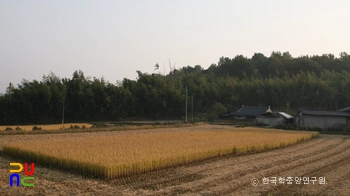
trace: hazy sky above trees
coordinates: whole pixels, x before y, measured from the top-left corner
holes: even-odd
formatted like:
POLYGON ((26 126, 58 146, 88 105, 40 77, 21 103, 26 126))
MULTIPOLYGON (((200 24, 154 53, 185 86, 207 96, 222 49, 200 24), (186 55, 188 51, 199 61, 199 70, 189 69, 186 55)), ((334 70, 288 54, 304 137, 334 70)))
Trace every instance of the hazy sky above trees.
POLYGON ((86 76, 103 77, 108 81, 113 83, 124 78, 136 79, 137 75, 136 70, 149 73, 169 73, 168 59, 177 67, 200 65, 205 68, 209 67, 212 63, 216 64, 221 56, 233 57, 241 55, 251 58, 254 53, 262 53, 269 57, 272 51, 288 51, 295 57, 302 55, 319 55, 331 53, 338 57, 339 53, 343 51, 349 53, 350 41, 350 1, 344 0, 324 1, 326 0, 290 1, 278 0, 252 1, 218 0, 179 0, 175 1, 157 0, 100 0, 61 0, 57 1, 37 0, 22 1, 18 0, 0 0, 0 92, 4 93, 10 81, 15 85, 21 82, 23 78, 29 80, 41 80, 43 74, 47 74, 51 71, 60 77, 72 77, 72 73, 76 70, 82 70, 86 76), (154 65, 159 62, 159 70, 154 71, 154 65))

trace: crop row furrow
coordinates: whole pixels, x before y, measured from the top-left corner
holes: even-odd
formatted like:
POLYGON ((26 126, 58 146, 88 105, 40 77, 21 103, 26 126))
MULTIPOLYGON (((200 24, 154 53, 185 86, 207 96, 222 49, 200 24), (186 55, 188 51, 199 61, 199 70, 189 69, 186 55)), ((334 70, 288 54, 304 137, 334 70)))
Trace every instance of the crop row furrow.
MULTIPOLYGON (((234 155, 202 161, 197 163, 190 164, 185 166, 183 170, 188 170, 185 168, 190 168, 190 171, 175 172, 179 169, 172 168, 172 173, 168 173, 171 172, 163 169, 164 173, 155 172, 153 173, 149 173, 150 176, 158 176, 156 177, 150 177, 146 175, 140 179, 137 178, 132 180, 127 180, 131 183, 128 185, 134 188, 138 188, 140 187, 145 188, 149 187, 152 191, 156 185, 158 188, 161 183, 163 188, 165 184, 166 185, 172 186, 181 184, 204 178, 204 176, 211 176, 218 172, 230 170, 231 166, 239 167, 246 164, 258 161, 261 157, 257 154, 252 154, 248 156, 242 156, 238 157, 234 155), (224 159, 228 160, 223 164, 212 166, 215 161, 222 162, 223 158, 224 159), (197 177, 193 179, 194 173, 197 177), (210 168, 206 167, 211 164, 210 168)), ((292 147, 288 148, 284 148, 278 151, 263 152, 268 153, 270 158, 274 157, 278 157, 287 153, 304 153, 300 149, 304 150, 316 146, 314 145, 323 144, 330 139, 328 138, 324 139, 318 139, 314 142, 308 141, 310 142, 301 143, 300 146, 294 146, 296 149, 292 147), (302 144, 307 144, 306 146, 302 144)), ((330 147, 334 147, 340 144, 335 142, 332 146, 324 145, 326 146, 321 145, 317 150, 322 151, 330 147)), ((204 183, 203 187, 208 187, 206 183, 204 183)))
MULTIPOLYGON (((254 173, 250 173, 248 178, 248 175, 244 175, 245 179, 240 179, 240 181, 246 182, 239 185, 241 186, 230 187, 219 190, 216 195, 229 195, 236 191, 241 190, 245 188, 250 188, 252 187, 250 179, 258 176, 264 177, 275 176, 282 176, 286 175, 295 177, 296 176, 303 176, 309 173, 309 169, 311 168, 315 171, 318 171, 319 165, 323 165, 319 163, 328 161, 332 163, 341 160, 345 159, 349 159, 350 152, 349 145, 341 148, 334 152, 332 151, 328 151, 319 155, 312 159, 308 158, 304 161, 302 161, 298 164, 290 166, 281 165, 281 168, 275 168, 267 169, 266 171, 262 170, 254 173), (304 172, 298 172, 301 170, 307 170, 304 172), (260 175, 255 174, 260 172, 260 175), (294 173, 294 176, 291 174, 294 173)), ((226 182, 229 182, 229 178, 226 182)), ((316 156, 311 156, 314 157, 316 156)))
MULTIPOLYGON (((228 181, 235 179, 237 180, 238 178, 264 169, 271 168, 271 165, 283 165, 287 164, 291 161, 287 159, 277 159, 279 160, 271 159, 267 154, 272 153, 267 151, 265 157, 268 157, 268 159, 261 160, 261 154, 256 154, 257 158, 260 158, 259 163, 254 165, 250 164, 252 166, 243 170, 239 168, 246 167, 250 163, 254 163, 251 161, 242 161, 245 157, 248 158, 255 155, 251 155, 242 157, 237 157, 237 159, 232 159, 232 165, 235 165, 237 169, 232 170, 228 168, 219 168, 219 170, 214 170, 208 169, 209 173, 207 172, 201 173, 205 176, 208 176, 209 182, 204 179, 200 182, 198 182, 199 186, 195 186, 188 190, 188 192, 198 192, 228 181), (216 175, 216 173, 223 173, 225 174, 213 179, 212 177, 216 175)), ((289 158, 296 162, 301 159, 315 157, 328 151, 332 151, 337 147, 345 143, 346 140, 342 140, 341 142, 332 140, 332 144, 327 144, 323 143, 321 148, 314 146, 313 151, 309 151, 306 155, 304 151, 299 151, 298 154, 292 154, 289 158)), ((182 185, 186 187, 186 184, 182 185)))
MULTIPOLYGON (((276 161, 269 159, 265 159, 261 160, 262 164, 259 167, 255 166, 255 168, 248 167, 247 169, 242 169, 241 171, 231 172, 217 179, 206 185, 206 189, 211 189, 212 186, 215 190, 216 184, 221 184, 225 185, 231 182, 232 186, 228 186, 228 188, 223 188, 217 191, 213 191, 213 194, 218 195, 230 194, 231 193, 244 188, 252 186, 250 180, 252 178, 260 177, 271 176, 278 174, 280 175, 283 172, 290 171, 309 163, 324 159, 329 157, 329 152, 333 156, 338 154, 349 148, 349 145, 345 144, 347 146, 339 148, 339 144, 337 148, 329 149, 322 151, 318 151, 305 156, 299 157, 299 159, 295 161, 290 164, 290 160, 281 159, 276 161), (239 181, 239 186, 234 186, 235 183, 236 185, 239 181)), ((340 145, 344 144, 343 141, 340 145)))
MULTIPOLYGON (((327 173, 330 173, 337 169, 339 169, 339 167, 343 167, 345 165, 349 165, 350 161, 350 156, 348 156, 344 155, 338 159, 334 159, 334 156, 332 156, 333 160, 328 163, 325 161, 322 162, 327 163, 320 167, 315 166, 312 171, 308 172, 302 172, 304 173, 297 175, 299 176, 314 177, 325 177, 327 173)), ((303 186, 295 184, 291 184, 293 185, 287 185, 289 186, 283 185, 274 187, 274 189, 262 193, 262 195, 266 195, 270 194, 275 195, 280 195, 284 193, 285 192, 292 192, 297 190, 303 192, 303 188, 306 188, 305 185, 303 186)), ((328 183, 324 185, 318 185, 317 190, 319 190, 315 193, 310 193, 313 195, 319 195, 324 193, 327 189, 331 188, 331 186, 327 184, 334 184, 334 186, 337 181, 328 182, 330 181, 326 177, 326 182, 328 183)), ((338 176, 338 181, 343 178, 342 176, 338 176)), ((349 171, 348 174, 345 173, 344 177, 349 176, 349 171)), ((318 162, 317 165, 321 165, 318 162)), ((307 186, 311 186, 313 185, 309 185, 307 186)), ((313 166, 308 166, 311 167, 313 166)))

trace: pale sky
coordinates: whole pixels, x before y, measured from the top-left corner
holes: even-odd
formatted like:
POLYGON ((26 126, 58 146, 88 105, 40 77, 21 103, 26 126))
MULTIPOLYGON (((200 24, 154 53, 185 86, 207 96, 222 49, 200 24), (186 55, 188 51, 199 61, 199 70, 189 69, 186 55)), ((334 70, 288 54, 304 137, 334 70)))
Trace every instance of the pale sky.
POLYGON ((239 54, 251 58, 254 53, 260 52, 267 56, 273 51, 290 52, 294 58, 303 55, 318 55, 331 53, 337 56, 342 52, 350 53, 350 0, 296 0, 292 1, 278 0, 178 0, 60 0, 0 0, 0 93, 4 92, 10 81, 16 86, 24 79, 31 81, 35 79, 40 81, 43 75, 52 72, 62 78, 66 77, 71 78, 74 70, 82 70, 86 76, 101 78, 113 83, 124 78, 136 79, 138 70, 145 73, 157 73, 153 67, 158 61, 161 73, 169 72, 168 59, 177 67, 200 65, 207 69, 212 63, 216 64, 221 56, 232 58, 239 54))

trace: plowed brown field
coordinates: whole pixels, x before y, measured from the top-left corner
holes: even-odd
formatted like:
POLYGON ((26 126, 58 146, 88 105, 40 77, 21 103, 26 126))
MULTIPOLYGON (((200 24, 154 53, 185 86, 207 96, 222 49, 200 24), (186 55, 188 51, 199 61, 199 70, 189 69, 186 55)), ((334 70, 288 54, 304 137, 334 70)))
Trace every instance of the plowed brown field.
MULTIPOLYGON (((239 156, 229 156, 202 161, 197 163, 179 167, 108 181, 81 178, 81 176, 37 166, 35 166, 35 187, 8 187, 9 163, 16 161, 8 158, 0 157, 0 195, 177 195, 181 194, 186 195, 350 195, 350 136, 322 135, 319 138, 284 148, 261 153, 239 156), (289 185, 285 184, 263 184, 262 177, 311 177, 325 177, 326 184, 313 183, 307 184, 294 184, 289 185), (259 180, 258 186, 253 186, 251 181, 254 177, 259 180)), ((0 137, 0 144, 27 139, 44 139, 49 135, 13 135, 0 137)), ((64 137, 64 134, 57 134, 53 137, 64 137)))

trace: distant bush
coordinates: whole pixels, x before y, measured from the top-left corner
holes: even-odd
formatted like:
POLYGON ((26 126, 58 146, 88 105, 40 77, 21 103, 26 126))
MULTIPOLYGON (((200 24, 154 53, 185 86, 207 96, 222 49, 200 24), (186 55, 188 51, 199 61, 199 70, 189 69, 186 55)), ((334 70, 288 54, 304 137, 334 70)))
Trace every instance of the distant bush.
POLYGON ((320 130, 323 131, 336 132, 344 132, 345 130, 340 128, 332 127, 334 128, 329 128, 325 130, 320 130))
POLYGON ((77 125, 73 125, 75 126, 71 125, 68 129, 79 129, 81 128, 77 125))
POLYGON ((15 130, 19 131, 23 130, 21 128, 17 126, 15 129, 15 130))
POLYGON ((7 127, 6 129, 5 127, 5 131, 10 131, 14 130, 10 127, 7 127))
POLYGON ((297 130, 297 127, 289 125, 280 125, 273 127, 277 129, 290 130, 297 130))
POLYGON ((324 129, 317 127, 307 127, 303 128, 295 128, 296 130, 311 131, 316 131, 322 134, 338 134, 349 135, 350 133, 350 129, 339 128, 335 127, 324 129))
POLYGON ((98 128, 104 128, 109 126, 105 123, 101 123, 103 122, 95 124, 95 127, 98 128))
POLYGON ((42 130, 42 128, 37 126, 33 126, 32 130, 34 131, 37 130, 42 130))

